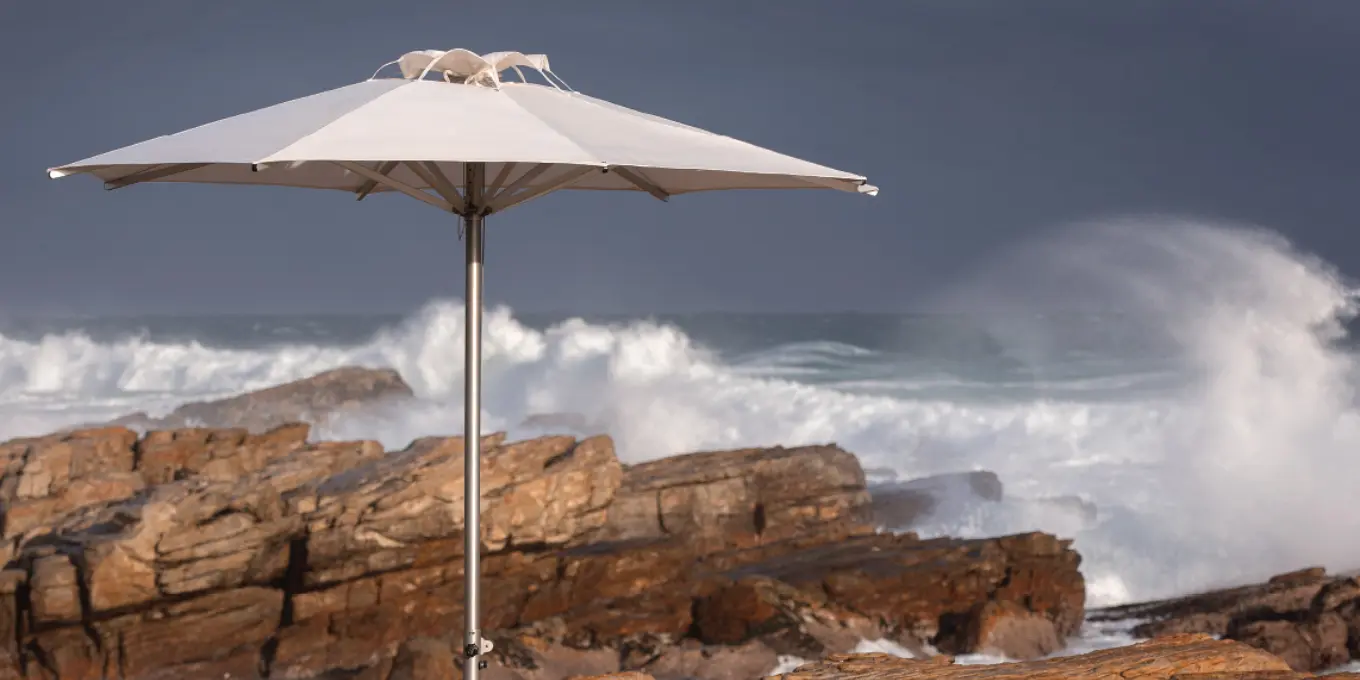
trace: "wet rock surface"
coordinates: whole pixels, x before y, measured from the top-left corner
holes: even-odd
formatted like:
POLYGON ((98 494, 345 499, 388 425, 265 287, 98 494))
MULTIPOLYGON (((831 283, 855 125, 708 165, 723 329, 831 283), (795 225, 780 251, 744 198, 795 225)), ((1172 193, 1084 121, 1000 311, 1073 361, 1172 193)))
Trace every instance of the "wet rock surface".
POLYGON ((1092 613, 1092 618, 1100 620, 1139 620, 1144 622, 1134 628, 1134 635, 1148 637, 1185 633, 1203 633, 1239 641, 1275 654, 1297 671, 1314 671, 1335 667, 1360 658, 1360 577, 1353 575, 1332 576, 1320 568, 1309 568, 1272 577, 1265 583, 1226 589, 1185 597, 1106 609, 1092 613))

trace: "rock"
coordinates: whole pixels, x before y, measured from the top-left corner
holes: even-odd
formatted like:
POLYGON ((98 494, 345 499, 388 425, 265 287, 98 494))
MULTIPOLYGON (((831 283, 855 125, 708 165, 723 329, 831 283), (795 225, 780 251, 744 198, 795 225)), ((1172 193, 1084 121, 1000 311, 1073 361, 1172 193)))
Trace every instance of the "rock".
POLYGON ((190 477, 234 481, 305 445, 309 427, 300 423, 281 426, 261 435, 250 435, 244 430, 195 429, 151 432, 139 441, 135 432, 119 427, 75 431, 50 437, 9 442, 0 447, 10 452, 9 462, 0 477, 0 497, 3 501, 3 535, 12 541, 51 529, 54 522, 73 512, 131 498, 148 487, 190 477))
POLYGON ((1322 670, 1359 657, 1360 623, 1360 580, 1355 577, 1333 577, 1316 567, 1278 575, 1261 584, 1244 586, 1162 601, 1123 606, 1093 613, 1092 618, 1098 620, 1139 619, 1146 621, 1133 628, 1134 635, 1145 637, 1192 632, 1205 633, 1241 641, 1279 655, 1297 670, 1322 670))
POLYGON ((189 477, 201 476, 226 481, 237 479, 245 474, 259 470, 271 462, 305 445, 311 427, 302 423, 290 423, 278 426, 262 434, 252 435, 242 428, 224 429, 192 428, 149 432, 137 445, 139 459, 138 470, 147 484, 155 485, 189 477))
POLYGON ((863 639, 881 639, 885 635, 878 622, 832 605, 822 593, 805 591, 766 577, 746 577, 698 599, 695 605, 694 629, 701 641, 710 644, 740 645, 756 639, 776 653, 804 658, 820 658, 826 654, 848 652, 863 639))
MULTIPOLYGON (((291 507, 306 514, 305 572, 300 576, 302 592, 294 600, 295 629, 281 634, 278 661, 294 673, 358 663, 411 636, 444 634, 461 626, 462 606, 463 444, 460 438, 419 440, 407 449, 301 488, 290 496, 291 507)), ((569 437, 550 437, 504 445, 497 435, 483 442, 483 538, 484 614, 487 628, 516 626, 531 607, 526 603, 544 591, 567 592, 553 583, 582 580, 580 568, 568 569, 554 551, 584 543, 601 528, 623 472, 608 438, 600 437, 579 441, 569 437)), ((538 614, 550 616, 562 607, 538 605, 538 614)))
MULTIPOLYGON (((310 486, 293 495, 292 502, 300 510, 308 507, 308 586, 316 586, 348 580, 369 573, 448 562, 462 555, 463 495, 462 438, 418 440, 407 449, 310 486)), ((492 552, 525 546, 560 547, 583 542, 602 527, 622 473, 609 438, 599 437, 578 442, 571 437, 548 437, 502 446, 498 435, 484 441, 482 479, 482 537, 485 550, 492 552)))
POLYGON ((937 475, 908 481, 877 484, 869 488, 872 499, 872 514, 875 525, 899 530, 911 528, 937 511, 941 505, 947 503, 956 504, 974 502, 1000 502, 1005 490, 996 474, 989 471, 974 471, 937 475))
POLYGON ((778 626, 788 625, 785 620, 787 615, 782 609, 783 602, 777 589, 782 584, 767 578, 750 578, 720 589, 716 592, 696 602, 694 625, 700 639, 709 644, 739 644, 778 626))
POLYGON ((27 573, 21 570, 11 569, 0 571, 0 680, 18 677, 20 665, 18 641, 22 638, 25 612, 21 607, 20 592, 27 587, 27 573))
MULTIPOLYGON (((888 633, 904 639, 956 641, 974 606, 990 601, 1019 603, 1052 621, 1059 639, 1077 632, 1084 618, 1085 583, 1078 569, 1081 559, 1070 547, 1071 542, 1036 533, 991 539, 970 540, 938 539, 920 541, 913 535, 883 534, 860 536, 743 565, 727 558, 734 574, 767 576, 809 592, 822 591, 829 602, 884 622, 888 633)), ((725 559, 718 557, 708 560, 715 567, 725 559)))
POLYGON ((1201 673, 1230 672, 1234 678, 1249 677, 1241 674, 1262 671, 1289 671, 1288 666, 1281 660, 1267 653, 1237 642, 1215 640, 1207 636, 1186 634, 1170 636, 1135 645, 1074 656, 1035 661, 978 666, 943 663, 936 660, 904 659, 884 654, 852 655, 834 655, 819 663, 808 664, 790 673, 769 677, 784 680, 921 680, 937 678, 955 680, 1005 680, 1027 678, 1045 678, 1053 680, 1090 680, 1116 678, 1146 680, 1197 677, 1201 673))
POLYGON ((631 678, 638 674, 619 671, 620 661, 618 650, 609 649, 576 649, 549 642, 543 639, 529 635, 499 636, 487 670, 483 671, 483 677, 489 680, 555 680, 562 678, 631 678))
POLYGON ((1327 581, 1314 597, 1309 607, 1311 617, 1318 618, 1324 613, 1343 610, 1349 606, 1360 606, 1360 577, 1346 577, 1327 581))
POLYGON ((76 626, 42 629, 28 637, 27 647, 37 657, 28 663, 45 667, 61 680, 109 677, 136 678, 215 677, 254 677, 262 649, 278 625, 283 599, 281 591, 258 588, 246 588, 178 602, 162 604, 144 611, 76 626))
POLYGON ((1273 576, 1268 580, 1268 584, 1273 585, 1304 585, 1321 582, 1326 578, 1326 570, 1322 567, 1310 567, 1291 572, 1280 574, 1273 576))
POLYGON ((28 565, 34 619, 42 622, 69 623, 81 620, 82 596, 89 616, 105 616, 162 600, 227 588, 270 584, 283 576, 295 542, 302 534, 304 517, 288 513, 283 496, 303 482, 380 455, 382 449, 373 442, 313 446, 295 451, 266 469, 233 482, 192 479, 161 485, 149 492, 123 501, 70 514, 53 525, 52 532, 22 545, 19 561, 28 565))
POLYGON ((748 449, 682 455, 628 467, 602 537, 617 540, 653 539, 679 535, 710 550, 784 539, 831 527, 863 525, 868 519, 868 502, 863 473, 854 455, 833 446, 813 446, 796 448, 748 449))
POLYGON ((773 650, 759 642, 751 642, 738 646, 707 647, 700 645, 688 644, 671 647, 644 668, 645 673, 656 680, 743 680, 760 677, 778 664, 777 655, 773 650))
POLYGON ((1269 652, 1281 658, 1294 670, 1304 671, 1331 668, 1345 663, 1351 658, 1347 646, 1347 623, 1338 613, 1326 612, 1315 621, 1301 622, 1278 620, 1261 620, 1234 622, 1228 632, 1228 637, 1269 652))
POLYGON ((34 622, 39 625, 81 622, 83 614, 79 594, 79 581, 77 569, 66 555, 55 554, 33 559, 28 579, 30 591, 30 613, 34 622))
POLYGON ((579 675, 570 677, 566 680, 656 680, 656 678, 646 674, 634 671, 626 671, 626 672, 603 674, 605 675, 595 675, 585 676, 579 675))
POLYGON ((274 589, 247 587, 158 606, 146 611, 95 624, 111 667, 119 668, 123 677, 132 678, 156 673, 162 677, 252 677, 256 672, 262 650, 277 628, 284 601, 283 592, 274 589))
MULTIPOLYGON (((1047 656, 1060 650, 1063 645, 1063 640, 1050 619, 1030 611, 1013 602, 1007 601, 988 601, 974 608, 961 632, 963 639, 947 646, 957 650, 966 650, 1002 656, 1017 660, 1030 660, 1047 656)), ((945 651, 949 651, 945 646, 941 646, 945 651)))
POLYGON ((3 538, 11 539, 39 529, 51 520, 76 509, 131 496, 144 486, 140 477, 134 474, 135 456, 133 448, 138 436, 127 428, 111 427, 81 430, 44 437, 14 440, 0 445, 0 518, 3 522, 3 538))
POLYGON ((113 423, 145 429, 168 429, 198 427, 221 428, 243 428, 252 432, 261 432, 293 422, 323 423, 335 415, 382 403, 408 398, 413 395, 412 390, 395 370, 354 367, 343 367, 292 382, 220 400, 184 404, 163 418, 149 418, 144 414, 132 414, 118 419, 113 423))
POLYGON ((406 641, 400 647, 396 655, 388 680, 447 680, 460 676, 461 672, 455 661, 456 655, 448 643, 434 638, 422 637, 406 641))

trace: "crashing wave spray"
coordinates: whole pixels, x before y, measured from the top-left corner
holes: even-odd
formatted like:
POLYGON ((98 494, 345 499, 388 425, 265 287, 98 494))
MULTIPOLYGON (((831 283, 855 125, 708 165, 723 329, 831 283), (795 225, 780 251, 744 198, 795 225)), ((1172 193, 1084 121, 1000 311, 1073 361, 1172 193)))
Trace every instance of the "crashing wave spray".
MULTIPOLYGON (((1179 366, 1181 386, 1148 405, 1146 416, 1122 423, 1126 441, 1082 441, 1060 465, 1123 461, 1107 484, 1129 487, 1100 494, 1094 473, 1085 490, 1113 501, 1101 526, 1082 532, 1078 540, 1098 600, 1158 596, 1242 580, 1313 564, 1345 569, 1360 566, 1360 519, 1350 500, 1360 479, 1360 412, 1356 406, 1357 356, 1343 347, 1345 323, 1356 316, 1356 294, 1336 269, 1269 232, 1183 221, 1128 220, 1075 226, 1012 255, 998 270, 956 297, 993 310, 1037 310, 1059 300, 1119 314, 1148 332, 1148 340, 1179 366)), ((1016 449, 989 462, 1018 476, 1030 453, 1016 449)), ((1034 469, 1030 477, 1062 472, 1034 469)))

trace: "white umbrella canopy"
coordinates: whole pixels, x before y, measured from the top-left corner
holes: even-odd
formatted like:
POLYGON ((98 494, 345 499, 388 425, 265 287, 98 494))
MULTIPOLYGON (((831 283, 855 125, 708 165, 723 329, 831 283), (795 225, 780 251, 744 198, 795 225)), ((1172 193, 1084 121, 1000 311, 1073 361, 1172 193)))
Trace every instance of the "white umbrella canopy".
POLYGON ((509 52, 483 54, 459 50, 410 52, 379 69, 371 79, 145 141, 47 171, 54 178, 86 173, 101 179, 108 190, 149 182, 271 185, 346 191, 362 199, 377 192, 398 192, 461 216, 466 233, 465 438, 465 677, 475 679, 493 645, 481 637, 479 626, 480 488, 480 367, 484 217, 559 189, 644 191, 660 199, 692 192, 737 189, 826 189, 877 195, 864 177, 822 166, 700 129, 612 104, 574 91, 550 70, 547 56, 509 52), (523 70, 537 71, 546 84, 530 83, 523 70), (377 77, 393 64, 400 68, 400 77, 377 77), (512 71, 519 80, 502 79, 512 71))
POLYGON ((625 108, 550 83, 544 56, 500 53, 480 57, 465 50, 409 53, 400 60, 404 77, 373 79, 297 99, 125 147, 48 171, 54 177, 87 172, 114 189, 143 181, 271 185, 340 190, 362 195, 382 191, 422 192, 420 199, 460 214, 464 207, 445 193, 449 187, 464 189, 464 164, 481 162, 489 179, 487 215, 556 189, 647 191, 659 198, 707 190, 827 188, 874 194, 865 178, 784 155, 738 140, 625 108), (500 80, 503 68, 523 74, 523 67, 537 69, 551 85, 500 80), (375 185, 374 173, 385 177, 375 185))

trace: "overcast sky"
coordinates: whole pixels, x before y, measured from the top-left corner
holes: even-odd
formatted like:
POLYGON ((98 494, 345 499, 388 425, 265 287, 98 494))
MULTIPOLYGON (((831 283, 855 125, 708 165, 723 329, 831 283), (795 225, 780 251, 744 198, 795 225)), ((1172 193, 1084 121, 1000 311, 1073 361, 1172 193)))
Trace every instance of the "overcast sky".
POLYGON ((907 310, 1004 249, 1073 220, 1144 213, 1171 213, 1265 225, 1360 275, 1360 136, 1355 132, 1360 84, 1360 1, 1041 0, 758 0, 471 2, 83 0, 0 3, 0 313, 403 311, 432 298, 462 295, 461 250, 450 216, 395 194, 357 203, 346 194, 285 189, 151 185, 107 193, 89 178, 48 181, 44 169, 155 136, 359 80, 408 50, 460 48, 547 53, 557 72, 579 91, 863 175, 883 189, 876 200, 828 192, 740 192, 683 196, 666 205, 643 195, 555 195, 489 220, 487 298, 531 311, 907 310))

